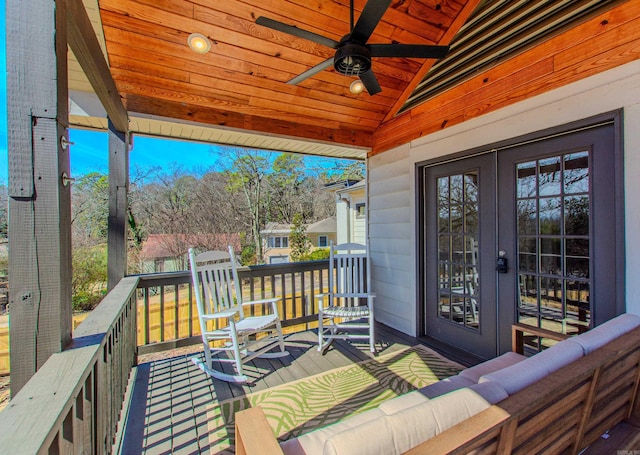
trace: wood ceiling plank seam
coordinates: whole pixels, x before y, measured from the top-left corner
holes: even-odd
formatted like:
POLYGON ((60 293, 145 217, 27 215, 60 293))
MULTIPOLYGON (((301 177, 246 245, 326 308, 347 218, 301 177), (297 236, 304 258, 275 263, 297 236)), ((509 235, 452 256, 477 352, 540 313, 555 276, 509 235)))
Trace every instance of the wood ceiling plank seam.
MULTIPOLYGON (((109 25, 109 22, 115 22, 115 18, 111 17, 105 21, 105 33, 109 38, 110 43, 117 42, 127 47, 135 45, 135 48, 142 52, 146 51, 155 55, 164 55, 163 52, 171 51, 166 54, 168 59, 171 55, 174 58, 178 56, 182 58, 186 57, 195 62, 198 55, 194 53, 184 53, 183 48, 182 39, 176 39, 176 50, 172 51, 170 46, 164 45, 154 36, 140 36, 127 30, 120 28, 114 28, 109 25)), ((334 72, 324 72, 315 79, 331 80, 332 82, 343 81, 343 76, 338 75, 334 72)), ((221 43, 216 43, 216 55, 226 54, 238 56, 237 49, 230 47, 226 52, 224 48, 225 44, 221 43)), ((268 63, 272 63, 272 59, 263 54, 252 52, 247 59, 253 62, 259 59, 268 63)), ((136 19, 126 18, 122 18, 123 22, 132 22, 126 27, 139 29, 146 24, 136 19)), ((292 63, 298 66, 298 70, 291 70, 288 77, 303 71, 308 67, 294 63, 292 63)), ((271 66, 272 70, 282 64, 279 60, 271 66)), ((341 90, 346 91, 347 89, 341 82, 341 90)), ((245 61, 235 60, 244 64, 249 64, 245 61)), ((384 87, 389 91, 389 84, 384 87)), ((224 63, 228 64, 230 60, 226 60, 224 63)), ((393 96, 393 91, 388 95, 393 96)), ((335 93, 335 89, 329 91, 335 93)), ((105 13, 106 16, 111 13, 105 13)))
MULTIPOLYGON (((383 121, 383 124, 388 121, 394 118, 411 94, 433 65, 433 60, 427 60, 406 87, 403 92, 398 98, 383 121)), ((437 44, 442 45, 448 45, 458 31, 475 10, 481 0, 468 0, 464 6, 460 11, 456 18, 437 44)))
MULTIPOLYGON (((281 36, 282 40, 276 40, 278 43, 291 46, 291 43, 298 41, 298 39, 290 35, 271 30, 272 36, 281 36)), ((433 40, 425 40, 422 36, 404 37, 407 43, 418 44, 433 44, 433 40)), ((317 20, 314 20, 314 25, 316 26, 313 30, 306 26, 303 28, 325 36, 329 34, 326 31, 326 21, 323 28, 317 28, 317 20)), ((332 36, 333 39, 340 40, 344 34, 346 34, 348 30, 348 25, 347 23, 341 34, 332 36)), ((290 22, 285 18, 283 21, 281 17, 276 17, 272 14, 266 13, 271 19, 279 19, 285 23, 290 22)), ((394 34, 387 39, 393 42, 399 40, 394 31, 394 34)), ((336 22, 336 18, 332 16, 328 16, 328 23, 332 24, 336 22)), ((417 62, 421 62, 421 59, 408 59, 417 62)), ((228 5, 236 2, 225 2, 224 5, 228 5)), ((205 14, 210 11, 210 7, 205 10, 205 14)), ((325 59, 331 57, 332 54, 325 56, 325 59)), ((295 22, 290 25, 298 25, 300 24, 295 22)), ((222 10, 219 6, 216 10, 222 10)), ((395 24, 394 29, 398 28, 395 24)))
MULTIPOLYGON (((629 43, 636 42, 640 34, 640 16, 633 20, 626 22, 622 25, 618 25, 610 22, 603 26, 604 32, 593 37, 589 42, 593 53, 600 52, 590 59, 595 60, 598 55, 606 56, 611 55, 617 55, 617 49, 626 48, 629 43), (611 42, 618 45, 614 48, 610 47, 611 42)), ((563 71, 572 67, 578 67, 584 60, 586 50, 573 47, 559 52, 554 57, 554 67, 556 71, 563 71)), ((634 52, 632 47, 628 52, 634 52)))
POLYGON ((191 1, 177 0, 126 0, 130 3, 137 3, 143 6, 148 6, 192 18, 195 18, 194 11, 195 6, 191 1))
MULTIPOLYGON (((154 115, 158 112, 162 112, 165 117, 183 119, 192 122, 239 129, 251 129, 246 127, 246 122, 253 122, 253 114, 239 113, 228 110, 218 109, 213 106, 199 106, 191 105, 185 102, 178 102, 170 99, 152 98, 134 93, 128 93, 125 99, 131 111, 145 115, 154 115)), ((311 132, 311 137, 315 139, 317 134, 324 138, 325 132, 341 131, 336 128, 330 128, 326 126, 314 125, 308 125, 304 123, 297 123, 276 119, 268 119, 280 130, 294 130, 294 126, 300 130, 311 132)), ((265 132, 263 128, 257 126, 256 131, 265 132)), ((264 118, 258 117, 260 121, 264 122, 264 118)))
MULTIPOLYGON (((482 58, 479 60, 469 60, 468 66, 465 74, 459 75, 453 72, 447 79, 446 77, 438 79, 437 72, 425 80, 424 85, 429 85, 429 81, 433 79, 437 80, 435 86, 429 86, 429 90, 432 91, 436 88, 446 86, 447 80, 451 80, 458 83, 473 76, 473 71, 477 72, 477 68, 490 63, 492 67, 499 64, 501 60, 513 58, 513 56, 508 54, 510 50, 514 49, 518 44, 527 43, 529 44, 519 52, 523 53, 542 42, 550 40, 560 33, 559 31, 555 33, 544 35, 543 31, 554 27, 569 28, 577 26, 568 19, 573 16, 583 14, 592 7, 601 3, 596 0, 585 1, 580 2, 579 9, 568 11, 559 11, 542 20, 543 24, 546 28, 540 28, 537 30, 541 36, 536 36, 527 35, 504 39, 500 43, 499 51, 488 54, 477 51, 482 58), (495 55, 496 53, 499 55, 506 55, 502 59, 495 55)), ((407 105, 417 99, 418 93, 407 100, 407 105)), ((575 39, 582 40, 589 39, 589 35, 583 35, 575 39)), ((563 46, 571 46, 574 44, 566 40, 563 46)), ((463 68, 458 71, 463 72, 463 68)), ((419 85, 415 92, 419 90, 419 85)))
MULTIPOLYGON (((288 24, 298 26, 338 41, 345 35, 349 33, 349 7, 347 3, 330 0, 315 1, 315 9, 310 8, 308 0, 294 0, 285 2, 277 0, 265 2, 271 4, 270 9, 271 13, 261 14, 288 24)), ((387 41, 393 40, 394 24, 383 19, 372 35, 372 39, 387 41)), ((257 8, 256 2, 241 1, 250 7, 257 8)), ((414 39, 419 40, 424 38, 416 33, 414 39)), ((355 7, 358 16, 363 8, 355 7)), ((258 7, 265 7, 264 2, 260 1, 258 7)))
MULTIPOLYGON (((341 118, 347 117, 345 121, 342 121, 334 119, 320 118, 299 113, 293 113, 286 110, 278 110, 269 108, 265 105, 236 107, 233 103, 227 102, 223 102, 218 99, 213 99, 200 95, 181 96, 180 92, 168 89, 162 89, 157 87, 153 87, 148 84, 141 85, 131 85, 127 87, 126 93, 150 96, 176 102, 184 102, 189 99, 193 105, 193 100, 196 100, 196 106, 208 106, 243 114, 251 114, 263 118, 273 118, 286 121, 319 126, 327 126, 336 129, 346 127, 360 127, 375 128, 379 122, 369 122, 359 121, 355 123, 345 115, 341 118)), ((284 109, 287 107, 287 103, 278 103, 284 109)))
POLYGON ((209 8, 199 8, 197 12, 197 20, 209 25, 222 28, 230 31, 249 35, 264 40, 273 42, 305 52, 316 55, 324 55, 325 59, 330 57, 334 51, 330 48, 308 40, 297 38, 287 34, 257 24, 253 21, 246 20, 242 18, 222 13, 216 12, 209 8))
MULTIPOLYGON (((164 54, 172 49, 167 45, 160 47, 161 42, 154 37, 148 36, 137 35, 126 30, 106 26, 107 34, 110 35, 110 46, 115 43, 121 46, 125 49, 129 49, 133 43, 137 43, 137 49, 141 51, 155 52, 155 58, 165 59, 169 62, 176 58, 187 58, 191 65, 199 63, 202 57, 197 54, 185 53, 181 43, 175 43, 176 51, 164 54), (165 52, 157 52, 158 48, 165 52)), ((222 60, 219 67, 224 68, 235 67, 232 62, 241 62, 242 65, 252 65, 248 61, 235 58, 221 58, 222 53, 217 52, 216 59, 222 60)), ((236 69, 236 71, 246 73, 258 72, 258 67, 250 66, 246 69, 236 69)), ((260 56, 264 61, 272 61, 272 59, 263 54, 253 52, 250 57, 260 56)), ((275 72, 279 71, 277 63, 265 68, 275 72)), ((225 54, 233 55, 237 56, 238 52, 231 47, 225 54)), ((218 43, 216 51, 224 50, 218 43)), ((300 71, 307 66, 299 65, 300 71)), ((123 56, 128 57, 127 52, 122 52, 123 56)), ((287 77, 294 72, 286 72, 287 77)), ((250 60, 254 61, 257 59, 253 58, 250 60)), ((325 73, 328 75, 332 73, 325 73)))
MULTIPOLYGON (((370 42, 375 42, 381 38, 385 40, 389 40, 393 41, 395 29, 398 24, 406 24, 408 28, 407 32, 414 36, 410 39, 417 44, 421 44, 425 40, 429 41, 432 45, 441 36, 444 31, 436 25, 439 23, 446 24, 450 22, 450 19, 440 14, 433 8, 429 17, 438 16, 440 20, 434 18, 433 22, 424 22, 416 19, 411 15, 397 10, 391 5, 384 14, 371 37, 370 42), (423 37, 423 33, 428 35, 423 37)), ((346 11, 345 15, 340 17, 349 18, 349 0, 335 0, 335 2, 343 6, 346 11)), ((366 2, 356 2, 355 9, 357 22, 366 2)), ((348 31, 348 19, 346 30, 348 31)), ((295 0, 301 2, 305 0, 295 0)))
MULTIPOLYGON (((129 9, 126 14, 131 17, 160 26, 171 28, 175 30, 183 30, 200 29, 200 33, 204 34, 214 41, 214 46, 220 42, 232 45, 236 48, 240 48, 273 56, 272 43, 260 38, 225 29, 221 27, 165 12, 154 8, 146 7, 147 8, 129 9)), ((306 64, 312 66, 316 64, 317 56, 289 47, 279 46, 280 57, 287 60, 306 64)), ((106 3, 105 10, 115 0, 101 0, 106 3)), ((333 53, 324 51, 327 59, 333 53)), ((117 26, 117 24, 106 24, 108 25, 117 26)), ((186 49, 186 39, 184 45, 186 49)))
POLYGON ((134 72, 127 70, 118 68, 114 68, 112 72, 117 81, 121 84, 128 83, 144 87, 145 84, 152 88, 168 91, 174 91, 177 93, 187 95, 195 99, 201 97, 203 101, 208 101, 215 97, 217 101, 240 107, 250 107, 250 95, 246 94, 232 94, 214 87, 204 87, 197 89, 190 84, 174 81, 170 81, 147 74, 134 72))
MULTIPOLYGON (((271 96, 272 92, 267 89, 253 88, 247 93, 243 84, 239 84, 233 81, 217 79, 199 75, 191 79, 190 85, 178 82, 167 88, 195 95, 205 93, 225 95, 234 94, 239 95, 238 99, 244 101, 246 96, 248 105, 252 105, 258 100, 266 100, 266 103, 274 103, 294 112, 303 114, 318 111, 316 115, 324 118, 335 119, 348 123, 348 119, 354 116, 365 119, 369 119, 377 126, 384 115, 359 109, 343 108, 339 113, 335 111, 335 105, 330 103, 306 100, 305 106, 291 106, 298 101, 295 97, 280 95, 276 100, 271 96), (192 88, 191 84, 196 84, 197 88, 192 88)), ((165 89, 165 81, 161 78, 140 74, 139 83, 151 82, 154 86, 165 89)), ((129 71, 118 68, 114 72, 120 77, 139 76, 129 71)), ((264 102, 260 101, 260 106, 265 106, 264 102)), ((235 100, 235 95, 230 97, 235 100)))
MULTIPOLYGON (((191 83, 205 87, 214 86, 224 93, 236 93, 243 95, 247 93, 244 86, 241 82, 240 84, 221 79, 199 75, 196 75, 190 78, 191 83)), ((376 119, 380 119, 384 112, 380 111, 376 118, 375 112, 365 110, 368 106, 362 102, 362 109, 356 109, 345 106, 345 113, 349 115, 363 115, 368 118, 376 119)), ((138 71, 128 68, 116 67, 113 71, 117 71, 120 77, 127 77, 127 74, 137 74, 143 77, 149 73, 142 71, 138 71)), ((325 110, 335 110, 335 104, 330 101, 319 101, 310 103, 312 107, 325 110)), ((262 95, 271 99, 272 91, 268 89, 263 89, 256 93, 250 93, 250 95, 262 95)), ((299 102, 294 96, 289 94, 284 99, 292 102, 299 102)))
POLYGON ((126 94, 125 100, 130 112, 145 115, 156 115, 161 111, 165 117, 183 119, 196 123, 213 125, 219 127, 247 130, 251 130, 261 133, 266 133, 278 136, 294 137, 326 143, 338 143, 350 147, 371 148, 371 129, 367 130, 356 127, 345 129, 334 128, 326 122, 322 125, 308 125, 304 123, 275 119, 254 118, 251 114, 237 113, 225 110, 219 110, 212 107, 202 107, 190 105, 186 103, 148 97, 135 94, 126 94))

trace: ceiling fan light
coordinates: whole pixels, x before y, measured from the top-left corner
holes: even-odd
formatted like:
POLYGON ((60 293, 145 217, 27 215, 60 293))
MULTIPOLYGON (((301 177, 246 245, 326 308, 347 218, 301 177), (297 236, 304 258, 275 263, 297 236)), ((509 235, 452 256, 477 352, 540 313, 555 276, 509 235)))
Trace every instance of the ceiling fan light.
POLYGON ((357 79, 350 84, 350 89, 351 93, 356 94, 362 93, 361 92, 365 89, 364 85, 361 80, 357 79))
POLYGON ((192 33, 188 38, 188 44, 190 48, 194 51, 198 53, 206 53, 211 49, 211 44, 207 37, 200 33, 192 33))

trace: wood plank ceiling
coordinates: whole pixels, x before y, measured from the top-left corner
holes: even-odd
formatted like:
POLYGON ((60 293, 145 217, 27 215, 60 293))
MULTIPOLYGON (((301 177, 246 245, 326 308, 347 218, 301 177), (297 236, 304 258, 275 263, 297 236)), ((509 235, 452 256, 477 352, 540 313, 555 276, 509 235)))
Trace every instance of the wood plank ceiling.
MULTIPOLYGON (((370 96, 365 92, 355 96, 348 89, 353 79, 339 74, 331 67, 295 86, 286 84, 289 79, 334 55, 332 49, 257 25, 254 20, 259 16, 265 16, 339 41, 349 31, 349 0, 99 0, 100 13, 111 72, 127 109, 131 112, 278 135, 363 147, 371 147, 373 132, 399 109, 434 61, 416 59, 374 58, 373 68, 382 88, 382 93, 370 96), (187 45, 187 37, 194 32, 205 34, 212 43, 211 51, 205 54, 194 53, 187 45)), ((400 0, 392 2, 368 43, 447 44, 480 1, 476 0, 400 0)), ((355 0, 356 20, 367 0, 355 0)))

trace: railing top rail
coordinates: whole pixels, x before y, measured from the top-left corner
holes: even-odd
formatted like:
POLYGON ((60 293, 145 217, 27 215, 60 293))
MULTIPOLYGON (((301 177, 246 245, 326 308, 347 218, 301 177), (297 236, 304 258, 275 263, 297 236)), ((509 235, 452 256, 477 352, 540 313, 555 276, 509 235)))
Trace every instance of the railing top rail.
POLYGON ((138 283, 138 277, 127 277, 122 280, 103 300, 87 319, 76 328, 73 342, 65 351, 53 354, 0 413, 0 446, 4 453, 39 453, 43 447, 49 447, 56 436, 93 367, 106 341, 107 336, 119 318, 125 303, 129 300, 135 291, 138 283))
MULTIPOLYGON (((272 264, 245 266, 238 268, 238 273, 241 278, 268 276, 323 269, 327 268, 328 259, 323 260, 278 264, 272 264)), ((131 276, 139 279, 138 288, 144 288, 167 285, 171 285, 189 283, 191 279, 189 271, 179 271, 175 272, 168 272, 133 275, 131 276)))

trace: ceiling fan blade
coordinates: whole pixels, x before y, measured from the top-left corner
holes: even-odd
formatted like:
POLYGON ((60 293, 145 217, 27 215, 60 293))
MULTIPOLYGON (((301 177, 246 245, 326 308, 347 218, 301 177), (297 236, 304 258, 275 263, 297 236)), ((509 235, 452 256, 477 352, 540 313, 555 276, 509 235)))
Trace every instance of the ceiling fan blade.
POLYGON ((368 47, 372 57, 391 57, 414 58, 433 58, 437 59, 444 58, 447 54, 449 50, 448 46, 423 45, 413 44, 371 44, 366 46, 368 47))
POLYGON ((365 6, 354 27, 351 33, 351 38, 364 45, 371 35, 391 3, 392 0, 369 0, 365 6))
POLYGON ((311 77, 329 67, 333 65, 333 57, 332 57, 311 68, 287 82, 287 84, 296 85, 301 82, 311 77))
POLYGON ((369 70, 364 73, 360 75, 360 79, 364 85, 370 95, 374 95, 382 91, 382 90, 372 70, 369 70))
POLYGON ((282 32, 298 37, 303 38, 316 43, 335 49, 337 48, 339 43, 331 39, 306 30, 261 16, 256 19, 257 24, 282 32))

